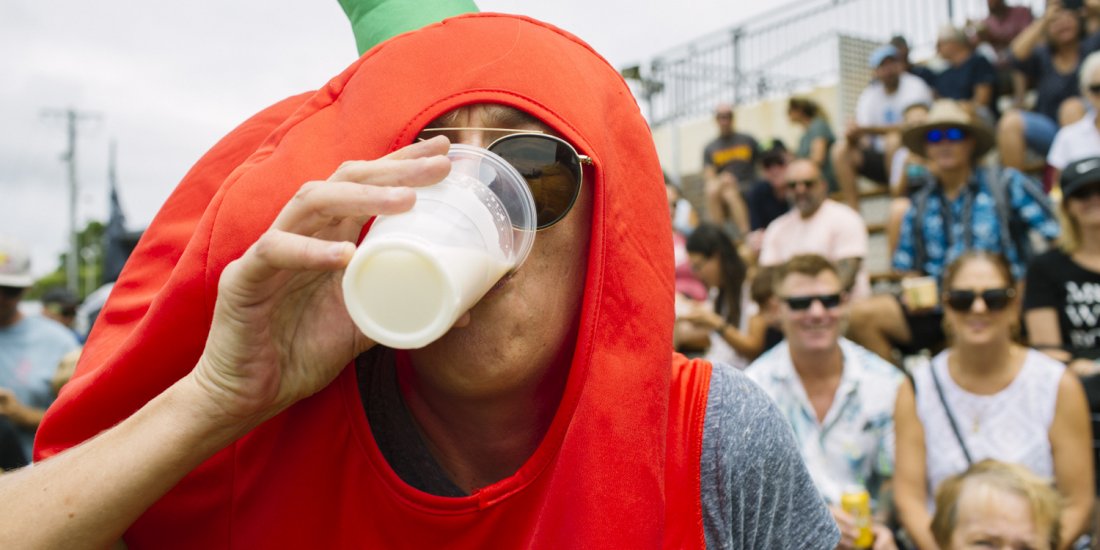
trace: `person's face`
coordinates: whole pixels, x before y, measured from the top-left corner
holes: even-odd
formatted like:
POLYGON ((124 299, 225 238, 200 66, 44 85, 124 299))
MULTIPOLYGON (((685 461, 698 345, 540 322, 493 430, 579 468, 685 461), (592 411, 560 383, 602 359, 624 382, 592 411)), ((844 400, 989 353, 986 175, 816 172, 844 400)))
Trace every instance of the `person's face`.
POLYGON ((993 489, 965 489, 959 498, 957 523, 950 539, 949 550, 1050 550, 1049 542, 1039 531, 1031 514, 1029 503, 1022 496, 993 489))
POLYGON ((953 329, 956 343, 967 345, 981 345, 996 341, 1003 341, 1011 337, 1012 327, 1017 310, 1014 296, 1005 298, 1004 294, 1011 294, 1015 292, 997 266, 985 259, 979 258, 968 261, 960 267, 944 294, 945 320, 953 329), (974 299, 967 309, 958 309, 951 304, 951 293, 966 295, 973 293, 974 299), (987 292, 993 292, 995 296, 983 295, 987 292))
POLYGON ((716 123, 719 129, 719 133, 724 136, 733 133, 734 125, 734 118, 732 110, 721 109, 716 112, 715 117, 716 123))
POLYGON ((961 170, 970 167, 971 159, 975 145, 973 137, 963 129, 945 127, 931 129, 926 136, 927 144, 926 152, 929 160, 936 171, 947 172, 961 170))
MULTIPOLYGON (((592 197, 590 174, 582 183, 580 195, 566 216, 555 224, 538 232, 528 258, 517 271, 501 280, 470 312, 469 324, 455 328, 427 347, 410 352, 419 377, 432 379, 435 387, 444 387, 468 396, 495 395, 512 387, 534 381, 564 380, 566 376, 547 372, 551 368, 567 369, 575 341, 586 274, 592 197)), ((519 111, 492 105, 474 105, 457 109, 444 118, 445 123, 436 126, 551 131, 548 127, 519 111)), ((500 137, 502 133, 477 130, 465 130, 447 134, 453 141, 483 147, 500 137)))
POLYGON ((827 186, 816 167, 808 161, 796 161, 788 165, 786 177, 786 190, 788 202, 799 211, 802 217, 809 217, 817 211, 827 196, 827 186))
POLYGON ((785 277, 778 289, 778 316, 779 324, 792 350, 807 352, 822 352, 830 350, 837 346, 846 312, 847 306, 842 294, 841 283, 837 275, 830 271, 823 271, 814 276, 798 273, 791 273, 785 277), (825 304, 829 299, 812 299, 808 307, 799 309, 807 297, 830 297, 841 300, 834 304, 825 304))
POLYGON ((0 286, 0 326, 5 326, 11 323, 17 316, 19 303, 25 291, 23 288, 0 286))
POLYGON ((1096 70, 1094 70, 1087 81, 1087 88, 1082 92, 1092 107, 1094 111, 1100 112, 1100 67, 1096 70))
POLYGON ((895 88, 899 83, 901 71, 901 65, 895 58, 886 58, 874 72, 876 78, 882 82, 887 88, 895 88))
POLYGON ((1064 9, 1059 9, 1051 19, 1048 28, 1048 33, 1050 41, 1057 45, 1065 44, 1078 38, 1079 26, 1078 14, 1070 10, 1064 9))
POLYGON ((708 257, 700 253, 689 253, 689 258, 692 271, 698 279, 710 288, 719 288, 722 283, 722 278, 721 267, 718 254, 708 257))
POLYGON ((909 55, 909 51, 908 46, 903 44, 894 43, 892 44, 898 52, 898 60, 908 60, 909 55))
POLYGON ((1075 221, 1082 230, 1095 230, 1100 229, 1100 182, 1095 182, 1087 185, 1077 190, 1072 194, 1065 197, 1064 202, 1066 212, 1075 221))
POLYGON ((787 164, 783 163, 773 163, 775 164, 764 165, 763 170, 765 179, 771 184, 777 196, 781 197, 785 196, 787 176, 787 164))

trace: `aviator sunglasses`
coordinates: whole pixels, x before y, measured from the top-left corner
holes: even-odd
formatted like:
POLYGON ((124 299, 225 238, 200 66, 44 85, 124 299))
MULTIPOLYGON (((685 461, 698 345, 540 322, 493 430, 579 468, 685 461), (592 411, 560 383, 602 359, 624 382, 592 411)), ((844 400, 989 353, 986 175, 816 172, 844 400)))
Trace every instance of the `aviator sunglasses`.
POLYGON ((1010 300, 1017 294, 1014 288, 994 288, 978 292, 971 290, 951 290, 947 292, 944 300, 947 306, 958 312, 969 312, 978 297, 982 300, 989 311, 1000 311, 1007 307, 1010 300))
MULTIPOLYGON (((557 137, 535 131, 525 131, 507 134, 491 142, 486 149, 501 157, 516 169, 526 182, 533 196, 537 215, 537 229, 541 230, 552 226, 568 214, 579 195, 583 179, 583 165, 593 165, 591 157, 579 154, 571 144, 557 137)), ((508 132, 513 130, 490 128, 443 127, 439 128, 425 128, 421 132, 452 132, 464 130, 478 130, 490 132, 508 132)))
POLYGON ((966 138, 966 132, 959 128, 952 127, 944 129, 931 129, 926 135, 926 141, 929 143, 939 143, 943 141, 954 142, 961 141, 966 138))
POLYGON ((841 294, 835 293, 836 294, 821 295, 793 296, 782 298, 791 310, 800 311, 809 309, 815 301, 820 302, 825 309, 831 309, 837 307, 841 301, 841 294))

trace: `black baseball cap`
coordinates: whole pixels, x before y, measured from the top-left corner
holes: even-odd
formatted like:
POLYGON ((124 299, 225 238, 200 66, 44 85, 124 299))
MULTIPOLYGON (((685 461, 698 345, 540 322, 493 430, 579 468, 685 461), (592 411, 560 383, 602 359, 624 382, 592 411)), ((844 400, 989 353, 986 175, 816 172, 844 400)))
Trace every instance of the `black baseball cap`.
POLYGON ((1067 197, 1088 184, 1100 183, 1100 157, 1088 157, 1070 163, 1061 174, 1060 183, 1063 197, 1067 197))

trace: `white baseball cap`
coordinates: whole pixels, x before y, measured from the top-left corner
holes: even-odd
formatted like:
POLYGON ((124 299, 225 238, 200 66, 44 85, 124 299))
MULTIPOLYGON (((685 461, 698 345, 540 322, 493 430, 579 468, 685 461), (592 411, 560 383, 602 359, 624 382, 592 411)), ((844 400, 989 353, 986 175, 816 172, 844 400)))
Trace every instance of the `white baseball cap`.
POLYGON ((29 250, 21 243, 6 236, 0 236, 0 286, 23 288, 32 286, 34 282, 31 271, 29 250))

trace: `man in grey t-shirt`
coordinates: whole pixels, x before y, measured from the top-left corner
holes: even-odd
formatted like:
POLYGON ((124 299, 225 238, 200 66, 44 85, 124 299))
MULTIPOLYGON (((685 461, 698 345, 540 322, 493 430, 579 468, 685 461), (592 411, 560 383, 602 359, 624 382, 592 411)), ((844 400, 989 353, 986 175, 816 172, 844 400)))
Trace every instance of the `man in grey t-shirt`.
POLYGON ((756 163, 761 153, 757 142, 752 136, 734 131, 734 115, 731 105, 721 103, 714 112, 719 135, 704 148, 703 163, 704 190, 706 201, 706 215, 709 221, 721 225, 735 237, 747 234, 749 230, 749 219, 744 201, 756 179, 756 163))

